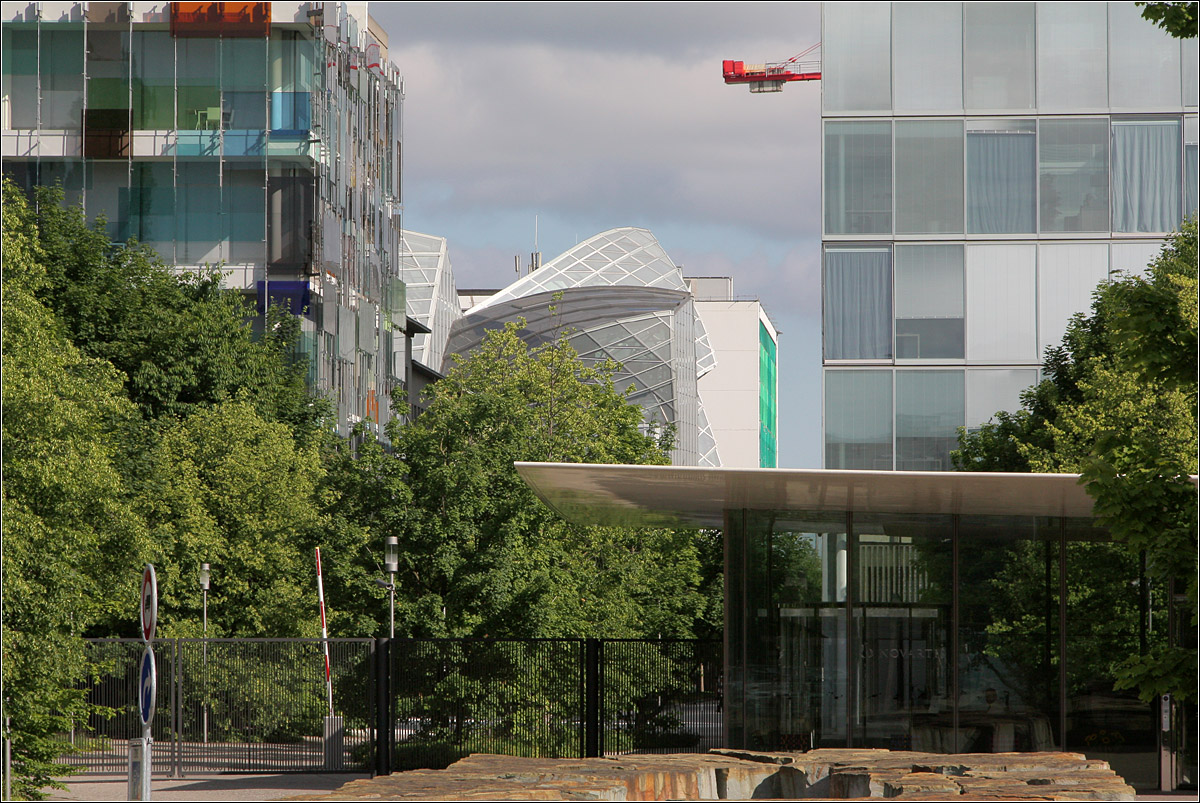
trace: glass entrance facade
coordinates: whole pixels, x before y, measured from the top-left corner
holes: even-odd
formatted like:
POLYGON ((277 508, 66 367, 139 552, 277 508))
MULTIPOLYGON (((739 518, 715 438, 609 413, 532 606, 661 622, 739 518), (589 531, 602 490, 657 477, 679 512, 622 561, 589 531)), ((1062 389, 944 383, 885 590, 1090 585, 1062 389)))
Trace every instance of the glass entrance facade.
POLYGON ((1138 561, 1087 519, 1029 517, 733 510, 726 514, 726 745, 765 750, 864 747, 944 752, 1077 751, 1106 760, 1133 785, 1148 789, 1158 782, 1156 719, 1152 707, 1113 687, 1115 665, 1167 635, 1166 595, 1147 584, 1138 561))

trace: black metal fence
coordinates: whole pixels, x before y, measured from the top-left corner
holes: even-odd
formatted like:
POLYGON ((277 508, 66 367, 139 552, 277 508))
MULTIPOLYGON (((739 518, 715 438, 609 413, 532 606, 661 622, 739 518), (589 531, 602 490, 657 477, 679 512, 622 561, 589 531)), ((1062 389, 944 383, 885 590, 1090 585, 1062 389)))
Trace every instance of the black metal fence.
MULTIPOLYGON (((196 772, 371 771, 379 773, 422 767, 442 767, 472 752, 558 757, 647 752, 701 751, 721 744, 721 642, 688 640, 474 639, 329 639, 332 715, 320 639, 160 639, 154 644, 158 671, 157 711, 152 726, 154 773, 180 776, 196 772)), ((144 646, 139 640, 91 640, 98 678, 90 690, 90 701, 104 709, 67 735, 75 749, 61 760, 90 772, 124 772, 129 740, 142 734, 137 702, 138 665, 144 646)))

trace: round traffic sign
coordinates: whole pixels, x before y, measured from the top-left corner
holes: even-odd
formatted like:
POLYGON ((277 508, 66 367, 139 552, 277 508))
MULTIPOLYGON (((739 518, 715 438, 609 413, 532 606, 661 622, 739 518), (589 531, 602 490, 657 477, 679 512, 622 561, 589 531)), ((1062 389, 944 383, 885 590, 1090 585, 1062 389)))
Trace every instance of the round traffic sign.
POLYGON ((155 635, 158 602, 157 595, 156 573, 152 564, 147 564, 143 571, 141 593, 140 619, 143 639, 147 642, 151 641, 155 635))
POLYGON ((149 726, 154 716, 156 704, 156 666, 153 651, 151 645, 147 644, 142 657, 139 672, 139 686, 138 697, 141 720, 144 726, 149 726))

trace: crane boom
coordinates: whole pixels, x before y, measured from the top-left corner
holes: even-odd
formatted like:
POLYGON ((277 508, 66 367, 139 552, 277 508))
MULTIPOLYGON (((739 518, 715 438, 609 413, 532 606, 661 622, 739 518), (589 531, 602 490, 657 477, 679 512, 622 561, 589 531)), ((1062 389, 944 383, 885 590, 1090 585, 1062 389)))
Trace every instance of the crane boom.
POLYGON ((799 60, 819 47, 818 43, 784 62, 760 64, 747 64, 742 61, 730 60, 723 60, 723 77, 726 84, 747 84, 751 92, 772 92, 781 91, 784 84, 793 81, 804 81, 821 80, 821 61, 817 59, 805 61, 799 60))

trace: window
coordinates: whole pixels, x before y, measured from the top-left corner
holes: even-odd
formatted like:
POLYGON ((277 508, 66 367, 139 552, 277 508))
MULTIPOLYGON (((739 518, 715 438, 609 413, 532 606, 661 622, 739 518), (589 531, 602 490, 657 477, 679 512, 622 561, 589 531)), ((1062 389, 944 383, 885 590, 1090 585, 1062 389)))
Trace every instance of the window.
POLYGON ((1043 120, 1041 124, 1039 158, 1041 230, 1047 232, 1100 232, 1109 230, 1108 171, 1108 119, 1079 120, 1043 120))
POLYGON ((1099 3, 1040 3, 1037 8, 1038 54, 1037 62, 1038 104, 1042 111, 1061 111, 1081 109, 1105 109, 1108 105, 1108 85, 1107 76, 1108 54, 1107 44, 1108 24, 1106 5, 1099 3))
POLYGON ((891 127, 889 122, 826 122, 825 127, 824 190, 825 208, 825 229, 828 234, 887 234, 891 232, 892 191, 891 184, 891 127))
POLYGON ((825 468, 840 469, 891 470, 892 466, 892 372, 888 370, 855 371, 851 370, 826 370, 825 375, 825 468))
POLYGON ((1108 280, 1108 244, 1062 244, 1040 245, 1038 256, 1038 325, 1039 337, 1038 354, 1044 354, 1047 347, 1060 345, 1070 317, 1077 312, 1090 312, 1092 293, 1099 283, 1108 280))
POLYGON ((966 108, 984 110, 1021 110, 1034 108, 1034 3, 963 3, 964 96, 966 108))
POLYGON ((952 470, 949 452, 957 447, 957 429, 964 425, 964 372, 960 370, 896 370, 896 470, 952 470))
POLYGON ((895 251, 895 350, 897 359, 962 359, 964 355, 964 324, 963 247, 959 245, 933 245, 905 246, 897 245, 895 251))
POLYGON ((1034 233, 1035 209, 1036 142, 1034 122, 1029 120, 968 121, 966 140, 967 162, 967 229, 970 234, 1034 233))
POLYGON ((1141 9, 1132 3, 1108 3, 1110 60, 1109 64, 1110 104, 1114 109, 1161 109, 1181 106, 1181 69, 1179 44, 1168 33, 1141 18, 1141 9))
POLYGON ((2 58, 4 129, 28 130, 37 128, 38 103, 38 35, 36 26, 24 27, 4 24, 2 36, 2 58))
POLYGON ((1181 148, 1179 119, 1166 120, 1114 120, 1112 126, 1112 226, 1114 232, 1165 232, 1174 230, 1180 222, 1180 201, 1181 187, 1180 166, 1181 148))
POLYGON ((891 260, 888 248, 828 248, 825 253, 824 292, 824 339, 826 359, 890 359, 892 355, 891 330, 892 300, 891 260))
POLYGON ((82 128, 84 104, 84 32, 81 24, 76 28, 65 25, 57 25, 52 28, 42 27, 41 38, 40 81, 41 129, 70 130, 78 131, 82 128))
POLYGON ((880 3, 846 3, 826 3, 824 11, 823 57, 825 66, 822 77, 824 108, 828 111, 889 110, 891 106, 891 21, 888 5, 880 3))
POLYGON ((1010 245, 973 245, 966 248, 966 304, 967 359, 977 361, 1018 362, 1036 363, 1038 359, 1036 332, 1036 253, 1034 245, 1014 244, 1010 245))
POLYGON ((1037 370, 1032 368, 1014 369, 968 369, 966 373, 966 427, 973 430, 979 428, 993 418, 997 411, 1015 412, 1021 408, 1020 395, 1037 382, 1037 370))
POLYGON ((962 5, 958 3, 894 3, 893 8, 893 37, 895 110, 900 111, 942 111, 963 109, 962 78, 962 5))
POLYGON ((1198 191, 1197 184, 1200 167, 1198 160, 1198 140, 1200 136, 1198 129, 1198 120, 1194 115, 1184 118, 1184 214, 1188 215, 1197 213, 1198 201, 1198 191))
POLYGON ((902 234, 962 233, 964 197, 963 168, 963 124, 958 121, 901 121, 896 121, 896 232, 902 234))
POLYGON ((133 128, 139 130, 166 130, 175 128, 175 43, 167 31, 140 31, 134 30, 131 51, 132 64, 133 128))

